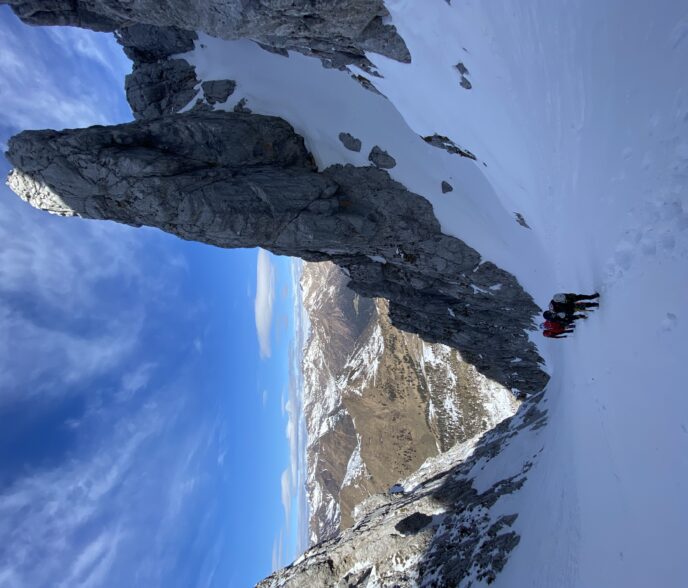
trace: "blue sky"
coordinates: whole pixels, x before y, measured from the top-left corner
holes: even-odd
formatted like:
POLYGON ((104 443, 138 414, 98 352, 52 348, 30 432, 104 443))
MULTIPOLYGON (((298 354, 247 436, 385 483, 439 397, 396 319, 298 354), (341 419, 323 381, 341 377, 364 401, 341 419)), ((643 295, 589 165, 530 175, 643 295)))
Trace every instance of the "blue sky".
MULTIPOLYGON (((298 362, 300 351, 296 269, 290 260, 254 250, 227 251, 182 241, 149 228, 135 229, 110 223, 57 218, 28 207, 3 185, 0 189, 0 531, 0 587, 85 586, 249 586, 295 555, 303 529, 303 431, 299 425, 298 362)), ((76 29, 26 27, 3 5, 0 9, 0 147, 14 133, 27 128, 63 128, 131 121, 122 86, 131 65, 111 36, 76 29)), ((6 175, 10 165, 1 158, 0 174, 6 175)))

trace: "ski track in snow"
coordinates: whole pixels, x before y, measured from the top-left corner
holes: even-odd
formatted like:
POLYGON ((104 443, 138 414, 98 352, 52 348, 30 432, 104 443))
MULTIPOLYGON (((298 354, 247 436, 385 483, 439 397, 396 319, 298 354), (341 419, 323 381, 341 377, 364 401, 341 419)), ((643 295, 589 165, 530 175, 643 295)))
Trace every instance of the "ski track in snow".
POLYGON ((185 57, 196 66, 199 79, 236 79, 239 87, 226 106, 229 110, 243 97, 254 112, 282 116, 303 135, 320 168, 336 163, 368 164, 367 156, 374 144, 389 152, 399 164, 389 172, 394 178, 431 201, 445 231, 466 241, 488 259, 514 274, 543 307, 555 291, 602 291, 602 306, 566 341, 546 341, 533 332, 552 376, 544 402, 549 414, 548 426, 533 435, 521 435, 476 478, 477 486, 517 471, 529 459, 535 463, 521 492, 501 498, 493 512, 520 513, 515 525, 522 539, 493 586, 647 587, 688 585, 684 560, 688 522, 688 402, 683 367, 688 359, 686 307, 688 284, 688 85, 684 79, 688 58, 688 5, 681 2, 644 3, 638 0, 593 2, 440 1, 386 0, 392 19, 411 51, 413 63, 404 65, 370 53, 382 77, 371 79, 388 100, 363 89, 344 72, 323 69, 317 60, 291 53, 288 59, 263 51, 250 41, 222 41, 201 35, 196 49, 185 57), (428 146, 418 135, 444 134, 477 155, 477 163, 428 146), (363 142, 361 153, 348 152, 337 139, 340 132, 349 132, 363 142), (472 89, 462 88, 458 63, 464 63, 472 89), (455 191, 443 195, 441 181, 450 181, 455 191), (516 223, 515 213, 523 215, 531 231, 516 223))

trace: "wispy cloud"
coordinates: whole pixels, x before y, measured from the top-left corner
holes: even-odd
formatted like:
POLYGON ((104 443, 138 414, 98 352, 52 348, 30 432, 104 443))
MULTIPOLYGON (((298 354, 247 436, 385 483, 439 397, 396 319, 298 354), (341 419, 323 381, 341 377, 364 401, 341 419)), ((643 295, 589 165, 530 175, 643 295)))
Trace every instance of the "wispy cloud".
POLYGON ((275 270, 267 251, 259 248, 257 259, 257 269, 256 292, 254 304, 256 329, 259 343, 260 354, 261 358, 267 358, 271 356, 271 338, 273 311, 273 306, 275 294, 275 270))
POLYGON ((283 556, 283 542, 284 534, 283 530, 280 530, 279 535, 275 539, 273 543, 272 556, 272 571, 275 571, 283 566, 284 559, 283 556))
POLYGON ((291 470, 287 469, 282 472, 281 479, 281 495, 282 505, 284 509, 285 515, 287 522, 290 520, 291 508, 291 480, 290 471, 291 470))
POLYGON ((133 395, 147 386, 156 367, 156 364, 152 362, 145 362, 136 367, 132 370, 125 373, 122 378, 121 386, 122 394, 120 399, 123 400, 129 399, 133 395))
POLYGON ((3 106, 0 115, 0 127, 11 133, 28 128, 61 128, 86 126, 124 120, 131 117, 123 101, 123 79, 130 69, 130 63, 110 35, 65 27, 50 28, 26 27, 4 6, 0 6, 0 24, 2 31, 0 38, 0 77, 4 80, 0 87, 0 102, 3 106), (81 72, 64 66, 76 54, 92 63, 81 72))
POLYGON ((14 577, 16 587, 50 585, 84 585, 88 579, 107 572, 113 561, 119 536, 117 516, 131 514, 131 507, 118 512, 112 508, 125 505, 120 502, 123 494, 135 490, 136 476, 132 469, 137 455, 146 441, 160 426, 160 421, 149 410, 145 420, 124 422, 114 433, 113 450, 106 452, 94 451, 87 457, 60 468, 39 472, 21 479, 0 494, 0 532, 6 539, 0 547, 0 575, 14 577), (65 571, 65 562, 73 562, 69 569, 65 571))

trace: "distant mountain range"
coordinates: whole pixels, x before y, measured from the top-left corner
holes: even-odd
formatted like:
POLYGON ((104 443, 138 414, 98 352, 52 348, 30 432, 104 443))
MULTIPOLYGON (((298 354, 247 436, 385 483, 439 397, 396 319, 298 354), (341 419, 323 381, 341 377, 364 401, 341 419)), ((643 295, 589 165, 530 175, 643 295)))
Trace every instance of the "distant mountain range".
POLYGON ((303 303, 310 322, 310 329, 303 356, 304 406, 308 438, 307 453, 308 471, 307 484, 310 512, 310 541, 316 543, 351 525, 354 506, 372 494, 386 491, 391 485, 415 472, 425 460, 487 430, 516 411, 519 403, 507 389, 478 373, 474 367, 464 362, 457 351, 441 344, 426 343, 417 336, 395 329, 388 319, 386 301, 362 298, 347 288, 348 278, 338 266, 328 262, 304 264, 301 280, 303 303))

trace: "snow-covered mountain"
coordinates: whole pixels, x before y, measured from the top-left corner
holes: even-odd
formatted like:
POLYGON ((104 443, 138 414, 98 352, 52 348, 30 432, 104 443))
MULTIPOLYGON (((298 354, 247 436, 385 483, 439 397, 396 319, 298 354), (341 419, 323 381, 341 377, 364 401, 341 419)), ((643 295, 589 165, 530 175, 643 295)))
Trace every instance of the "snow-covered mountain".
POLYGON ((511 392, 480 374, 475 368, 462 360, 459 352, 444 345, 427 343, 415 335, 398 330, 389 322, 387 301, 362 298, 347 288, 348 277, 334 263, 304 263, 301 281, 303 303, 309 319, 310 330, 303 357, 304 392, 303 397, 308 438, 308 486, 311 542, 316 543, 351 525, 353 509, 366 497, 385 491, 393 484, 415 471, 425 460, 489 429, 515 412, 519 403, 511 392))
MULTIPOLYGON (((397 327, 455 347, 482 374, 529 395, 514 417, 423 468, 420 462, 462 435, 454 416, 471 410, 444 394, 445 386, 466 380, 445 349, 387 333, 382 306, 366 307, 352 293, 315 337, 306 357, 311 399, 307 408, 314 462, 310 480, 317 535, 330 533, 338 520, 353 526, 308 550, 298 561, 264 581, 263 586, 574 586, 684 586, 688 488, 685 301, 688 278, 688 93, 684 76, 688 55, 688 13, 684 2, 422 1, 401 0, 337 2, 339 15, 322 2, 262 3, 214 2, 215 13, 199 3, 170 1, 162 18, 154 3, 134 0, 118 11, 119 2, 54 2, 45 10, 30 0, 11 1, 26 21, 145 31, 133 44, 144 54, 135 71, 140 87, 151 88, 136 124, 74 131, 23 133, 9 143, 13 189, 33 205, 60 214, 154 226, 183 237, 225 247, 262 246, 311 261, 331 260, 347 271, 357 295, 390 300, 388 315, 397 327), (600 290, 602 307, 565 341, 546 341, 533 332, 533 317, 555 292, 600 290), (352 516, 351 509, 379 480, 398 481, 402 462, 421 467, 401 498, 371 495, 352 516), (215 82, 236 82, 236 90, 218 102, 215 82)), ((315 323, 334 289, 306 281, 315 323)))

